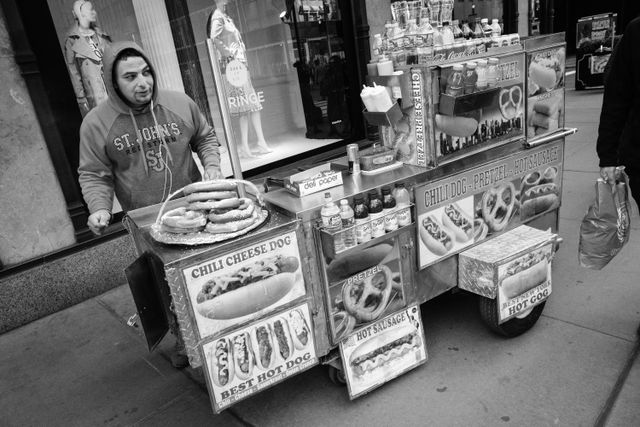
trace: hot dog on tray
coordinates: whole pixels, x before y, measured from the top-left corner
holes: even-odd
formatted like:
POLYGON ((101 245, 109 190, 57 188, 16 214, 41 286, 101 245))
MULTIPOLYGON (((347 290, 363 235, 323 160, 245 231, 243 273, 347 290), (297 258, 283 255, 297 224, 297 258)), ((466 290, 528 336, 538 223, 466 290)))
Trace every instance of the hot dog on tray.
POLYGON ((297 271, 299 267, 299 260, 294 257, 288 257, 277 255, 242 267, 232 274, 217 276, 206 282, 198 294, 196 300, 196 309, 202 316, 212 319, 231 319, 254 313, 275 303, 287 294, 295 284, 297 271))
POLYGON ((468 242, 473 236, 473 230, 472 219, 468 217, 466 213, 455 203, 445 206, 442 216, 442 223, 453 235, 458 242, 463 243, 468 242))
POLYGON ((381 334, 360 344, 353 352, 350 356, 349 361, 354 376, 358 378, 383 367, 394 360, 398 359, 413 351, 421 345, 421 338, 416 328, 410 325, 406 325, 382 332, 381 334))
POLYGON ((519 296, 543 283, 547 280, 548 266, 548 260, 541 251, 537 253, 530 253, 526 259, 514 262, 507 270, 506 276, 502 281, 503 294, 509 299, 519 296))
POLYGON ((243 332, 233 337, 231 341, 233 346, 233 359, 235 367, 235 373, 238 378, 242 380, 245 380, 251 377, 255 362, 252 346, 249 334, 247 332, 243 332))
POLYGON ((422 219, 419 225, 419 232, 421 239, 427 248, 433 253, 440 256, 445 255, 453 246, 453 240, 451 234, 447 231, 444 228, 431 214, 422 219))
POLYGON ((232 349, 229 340, 225 338, 221 338, 216 341, 214 346, 211 350, 211 354, 210 361, 212 374, 211 376, 213 381, 216 386, 221 387, 226 386, 233 379, 234 373, 234 366, 232 358, 232 349))

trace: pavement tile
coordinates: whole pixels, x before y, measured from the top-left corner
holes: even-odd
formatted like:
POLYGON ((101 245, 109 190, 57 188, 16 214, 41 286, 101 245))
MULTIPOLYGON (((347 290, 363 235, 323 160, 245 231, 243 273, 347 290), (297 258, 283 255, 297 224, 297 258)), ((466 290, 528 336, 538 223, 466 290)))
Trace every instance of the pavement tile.
POLYGON ((634 363, 608 418, 606 425, 608 427, 627 427, 637 425, 640 419, 640 358, 636 358, 634 363))
POLYGON ((544 316, 530 332, 514 339, 505 339, 492 334, 478 319, 475 297, 464 294, 437 298, 422 305, 430 361, 424 365, 356 400, 349 401, 346 389, 333 385, 321 368, 316 368, 236 405, 235 409, 248 422, 262 426, 291 425, 320 426, 329 424, 355 426, 386 426, 445 425, 449 426, 490 425, 592 425, 616 380, 619 368, 628 354, 631 344, 627 341, 572 324, 544 316))
MULTIPOLYGON (((0 411, 3 415, 1 424, 10 426, 41 425, 85 426, 92 425, 129 425, 151 416, 168 405, 187 391, 202 392, 183 372, 173 369, 165 359, 157 353, 149 354, 141 338, 132 333, 117 319, 94 300, 90 300, 39 320, 0 336, 0 372, 2 396, 0 400, 0 411)), ((193 406, 194 415, 228 424, 234 421, 228 414, 214 418, 209 406, 193 406)))

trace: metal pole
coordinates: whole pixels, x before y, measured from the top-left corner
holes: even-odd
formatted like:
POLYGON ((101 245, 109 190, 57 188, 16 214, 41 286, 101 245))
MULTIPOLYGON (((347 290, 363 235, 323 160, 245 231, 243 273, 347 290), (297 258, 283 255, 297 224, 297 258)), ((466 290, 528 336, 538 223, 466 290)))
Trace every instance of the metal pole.
MULTIPOLYGON (((213 40, 208 37, 207 44, 211 66, 214 77, 214 84, 216 91, 219 109, 222 117, 223 129, 229 152, 233 174, 236 179, 243 179, 242 174, 242 170, 240 161, 235 143, 235 137, 232 125, 225 92, 222 73, 220 69, 218 53, 213 40)), ((239 195, 244 198, 244 194, 239 195)), ((244 189, 239 190, 243 193, 244 189)))

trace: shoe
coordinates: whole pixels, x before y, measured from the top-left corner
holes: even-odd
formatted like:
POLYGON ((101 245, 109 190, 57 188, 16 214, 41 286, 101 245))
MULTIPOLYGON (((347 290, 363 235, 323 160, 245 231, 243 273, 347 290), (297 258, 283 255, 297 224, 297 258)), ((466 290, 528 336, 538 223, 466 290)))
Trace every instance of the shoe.
POLYGON ((170 355, 170 360, 173 367, 177 369, 183 369, 189 366, 189 361, 185 351, 184 346, 176 342, 175 346, 170 355))

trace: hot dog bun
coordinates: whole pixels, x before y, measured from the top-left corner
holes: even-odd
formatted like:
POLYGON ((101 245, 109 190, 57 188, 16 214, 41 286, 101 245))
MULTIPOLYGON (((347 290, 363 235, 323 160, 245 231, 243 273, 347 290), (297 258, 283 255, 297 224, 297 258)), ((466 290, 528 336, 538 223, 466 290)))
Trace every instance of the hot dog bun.
POLYGON ((455 203, 454 203, 444 207, 442 218, 442 223, 455 238, 455 240, 461 243, 465 243, 473 238, 473 220, 455 203))
POLYGON ((288 313, 288 322, 290 329, 291 336, 294 346, 298 350, 303 350, 308 344, 310 340, 311 329, 309 327, 302 313, 296 309, 288 313))
POLYGON ((276 354, 281 361, 286 361, 293 356, 294 348, 288 324, 284 318, 277 318, 272 324, 272 329, 274 340, 276 347, 276 354))
POLYGON ((436 255, 441 256, 445 255, 453 246, 453 239, 450 233, 444 229, 444 228, 432 215, 428 215, 420 221, 419 227, 419 234, 427 249, 436 255))
POLYGON ((269 370, 274 365, 275 357, 275 352, 273 334, 269 325, 267 323, 254 328, 251 332, 250 335, 252 346, 255 352, 255 356, 256 366, 263 370, 269 370))
POLYGON ((392 361, 400 358, 412 352, 421 345, 421 338, 416 328, 410 325, 405 325, 387 330, 359 345, 349 357, 349 363, 355 376, 360 377, 392 361), (384 352, 380 350, 384 348, 384 352))
POLYGON ((383 243, 358 251, 353 251, 349 254, 345 256, 341 256, 333 260, 326 269, 329 282, 334 282, 347 279, 355 274, 380 263, 392 251, 393 246, 387 243, 383 243))
POLYGON ((242 332, 232 338, 231 342, 233 346, 233 360, 235 368, 235 373, 238 378, 242 380, 249 379, 252 375, 255 361, 249 334, 246 332, 242 332))
POLYGON ((209 351, 210 351, 209 355, 211 371, 211 377, 215 385, 219 387, 223 387, 229 384, 232 380, 234 376, 234 366, 232 358, 232 349, 230 341, 224 337, 216 341, 209 351))
POLYGON ((503 292, 506 298, 511 299, 528 291, 545 282, 547 278, 548 268, 548 260, 545 258, 530 267, 514 274, 503 279, 502 284, 503 292))
POLYGON ((448 135, 458 137, 467 137, 472 135, 478 129, 478 121, 470 117, 450 116, 436 114, 435 121, 437 129, 448 135))

